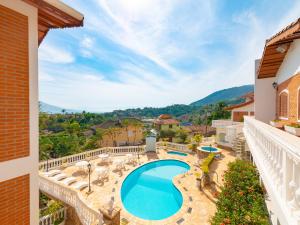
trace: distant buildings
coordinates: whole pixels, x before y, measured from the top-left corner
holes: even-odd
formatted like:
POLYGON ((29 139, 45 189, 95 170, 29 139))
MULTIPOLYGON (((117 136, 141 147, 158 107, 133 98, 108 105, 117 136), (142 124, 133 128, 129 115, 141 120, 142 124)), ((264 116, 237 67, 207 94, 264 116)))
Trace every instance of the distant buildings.
POLYGON ((154 121, 154 125, 157 131, 166 130, 171 130, 175 131, 180 128, 179 121, 175 119, 173 119, 171 115, 167 114, 162 114, 155 120, 154 121))
POLYGON ((231 120, 235 122, 242 122, 244 116, 253 116, 254 114, 254 93, 252 92, 240 97, 242 99, 245 101, 239 104, 233 105, 225 108, 225 110, 231 111, 231 120))

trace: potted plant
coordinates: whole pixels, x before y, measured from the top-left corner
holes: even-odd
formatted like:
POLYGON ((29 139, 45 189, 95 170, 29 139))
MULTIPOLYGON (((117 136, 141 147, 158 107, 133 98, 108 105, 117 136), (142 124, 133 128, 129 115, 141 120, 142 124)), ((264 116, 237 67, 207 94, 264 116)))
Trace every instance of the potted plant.
POLYGON ((300 124, 294 123, 292 123, 284 126, 286 132, 287 131, 289 133, 294 134, 292 135, 300 136, 300 124))
POLYGON ((282 128, 283 126, 281 122, 280 124, 280 120, 275 119, 275 120, 270 121, 270 125, 276 128, 282 128))

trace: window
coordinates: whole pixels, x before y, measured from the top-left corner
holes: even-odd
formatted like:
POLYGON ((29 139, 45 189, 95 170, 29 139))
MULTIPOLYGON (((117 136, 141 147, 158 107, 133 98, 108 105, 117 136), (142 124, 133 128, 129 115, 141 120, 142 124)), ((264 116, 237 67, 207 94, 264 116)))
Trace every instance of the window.
POLYGON ((288 92, 284 91, 285 92, 281 92, 279 96, 279 116, 285 118, 289 117, 288 116, 288 92))

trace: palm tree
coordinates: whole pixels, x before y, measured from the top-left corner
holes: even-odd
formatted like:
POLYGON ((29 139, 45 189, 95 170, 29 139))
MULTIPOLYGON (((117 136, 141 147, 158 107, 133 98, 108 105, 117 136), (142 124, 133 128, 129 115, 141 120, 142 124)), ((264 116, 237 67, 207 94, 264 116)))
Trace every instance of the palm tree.
POLYGON ((96 129, 95 137, 97 141, 98 146, 100 147, 101 145, 102 139, 103 141, 104 130, 99 128, 96 129))
POLYGON ((116 138, 120 131, 120 128, 116 127, 110 127, 109 129, 108 127, 105 131, 105 135, 106 134, 111 138, 113 145, 117 145, 115 144, 116 142, 116 138))
POLYGON ((123 120, 122 120, 121 124, 125 129, 127 137, 127 146, 129 143, 129 132, 128 134, 130 123, 131 125, 131 121, 129 119, 125 119, 123 120))
POLYGON ((143 125, 140 121, 136 120, 133 120, 131 124, 134 129, 134 145, 135 143, 137 134, 137 130, 138 132, 143 126, 143 125))

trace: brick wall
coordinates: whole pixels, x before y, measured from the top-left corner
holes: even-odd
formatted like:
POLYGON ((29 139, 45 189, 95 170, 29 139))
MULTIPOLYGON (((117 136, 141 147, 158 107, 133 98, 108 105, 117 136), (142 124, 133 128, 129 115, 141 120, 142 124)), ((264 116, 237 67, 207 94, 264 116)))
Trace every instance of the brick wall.
POLYGON ((2 182, 0 182, 0 225, 30 225, 30 202, 29 197, 30 193, 29 180, 29 175, 25 175, 19 177, 2 182))
POLYGON ((300 86, 300 73, 299 73, 289 79, 278 85, 277 95, 276 100, 277 98, 276 105, 276 116, 279 117, 280 111, 280 100, 279 95, 283 90, 287 89, 289 93, 288 100, 288 120, 284 123, 290 123, 297 122, 300 118, 296 118, 298 117, 298 100, 299 102, 298 95, 298 89, 300 86))
POLYGON ((29 82, 28 59, 28 18, 25 16, 17 12, 0 5, 0 50, 1 54, 0 61, 0 162, 27 156, 29 155, 29 82))

